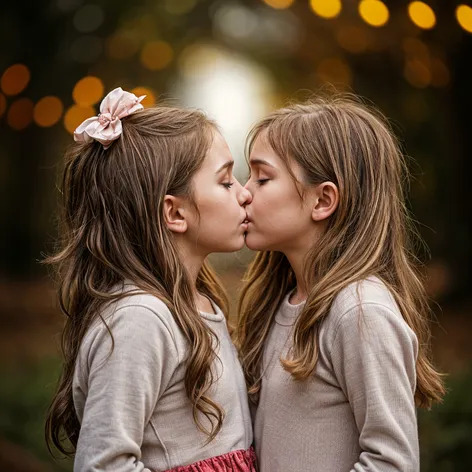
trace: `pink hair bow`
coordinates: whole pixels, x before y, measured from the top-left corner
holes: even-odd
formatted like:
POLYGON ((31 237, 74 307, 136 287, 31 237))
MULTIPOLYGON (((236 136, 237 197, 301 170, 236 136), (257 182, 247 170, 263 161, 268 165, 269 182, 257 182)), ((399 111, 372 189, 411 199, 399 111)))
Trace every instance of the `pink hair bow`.
POLYGON ((76 129, 74 133, 74 141, 88 143, 94 140, 98 141, 103 144, 105 150, 112 144, 112 142, 120 137, 122 133, 122 126, 121 119, 144 107, 140 102, 146 97, 144 95, 138 98, 135 94, 124 91, 119 87, 108 93, 102 101, 100 107, 100 113, 98 116, 89 118, 82 122, 76 129))

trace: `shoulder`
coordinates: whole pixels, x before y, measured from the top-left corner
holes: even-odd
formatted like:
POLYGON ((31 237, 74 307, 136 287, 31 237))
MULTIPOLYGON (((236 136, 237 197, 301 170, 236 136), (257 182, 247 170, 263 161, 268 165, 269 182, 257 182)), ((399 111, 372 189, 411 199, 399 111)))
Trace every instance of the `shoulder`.
POLYGON ((369 305, 380 305, 401 316, 399 308, 392 294, 384 282, 379 278, 373 276, 350 284, 339 292, 333 301, 330 312, 335 317, 341 317, 346 313, 357 307, 369 305))
POLYGON ((379 336, 400 335, 414 343, 416 342, 416 335, 406 322, 394 297, 384 282, 376 277, 371 277, 351 284, 340 291, 333 301, 328 317, 332 342, 339 333, 344 333, 350 337, 372 337, 379 336))
POLYGON ((96 318, 85 335, 83 342, 84 348, 103 343, 120 344, 124 345, 135 342, 142 343, 150 342, 154 343, 158 339, 165 345, 174 345, 177 351, 179 332, 177 325, 171 312, 164 302, 154 295, 140 291, 135 287, 128 287, 122 297, 106 306, 96 318), (112 342, 110 334, 114 337, 112 342))

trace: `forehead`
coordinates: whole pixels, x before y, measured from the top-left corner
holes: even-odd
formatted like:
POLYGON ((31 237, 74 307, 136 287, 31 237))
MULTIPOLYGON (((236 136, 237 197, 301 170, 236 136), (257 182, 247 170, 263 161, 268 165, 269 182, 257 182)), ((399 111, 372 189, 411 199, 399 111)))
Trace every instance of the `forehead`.
POLYGON ((280 168, 284 166, 284 162, 273 149, 270 145, 267 138, 267 133, 263 130, 255 139, 252 144, 252 146, 249 158, 251 165, 265 165, 258 161, 265 161, 270 165, 276 168, 280 168))
POLYGON ((232 156, 229 148, 224 138, 218 131, 214 131, 212 143, 207 154, 204 165, 206 167, 214 169, 214 171, 229 160, 232 160, 232 156))

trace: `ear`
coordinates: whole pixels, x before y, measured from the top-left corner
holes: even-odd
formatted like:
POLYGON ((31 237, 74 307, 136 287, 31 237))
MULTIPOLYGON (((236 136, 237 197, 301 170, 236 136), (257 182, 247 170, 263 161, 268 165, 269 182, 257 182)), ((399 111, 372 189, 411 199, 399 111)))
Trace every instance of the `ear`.
POLYGON ((337 186, 331 182, 325 182, 318 185, 314 190, 314 203, 312 209, 312 219, 315 221, 321 221, 326 219, 332 215, 337 208, 339 203, 339 194, 337 186))
POLYGON ((164 215, 164 219, 167 226, 172 232, 179 233, 183 233, 187 232, 188 224, 185 217, 186 216, 186 212, 184 203, 181 198, 170 195, 166 195, 164 198, 164 203, 163 207, 164 215))

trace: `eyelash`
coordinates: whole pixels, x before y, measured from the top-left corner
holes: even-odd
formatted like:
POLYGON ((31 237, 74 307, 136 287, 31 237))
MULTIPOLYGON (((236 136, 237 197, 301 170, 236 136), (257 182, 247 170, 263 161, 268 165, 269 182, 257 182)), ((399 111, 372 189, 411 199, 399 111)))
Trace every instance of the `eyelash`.
POLYGON ((267 179, 259 179, 257 180, 257 184, 260 186, 264 185, 266 182, 270 180, 271 179, 265 178, 267 179))
POLYGON ((228 189, 232 189, 231 188, 234 184, 234 182, 230 182, 232 183, 222 183, 222 185, 228 189))

